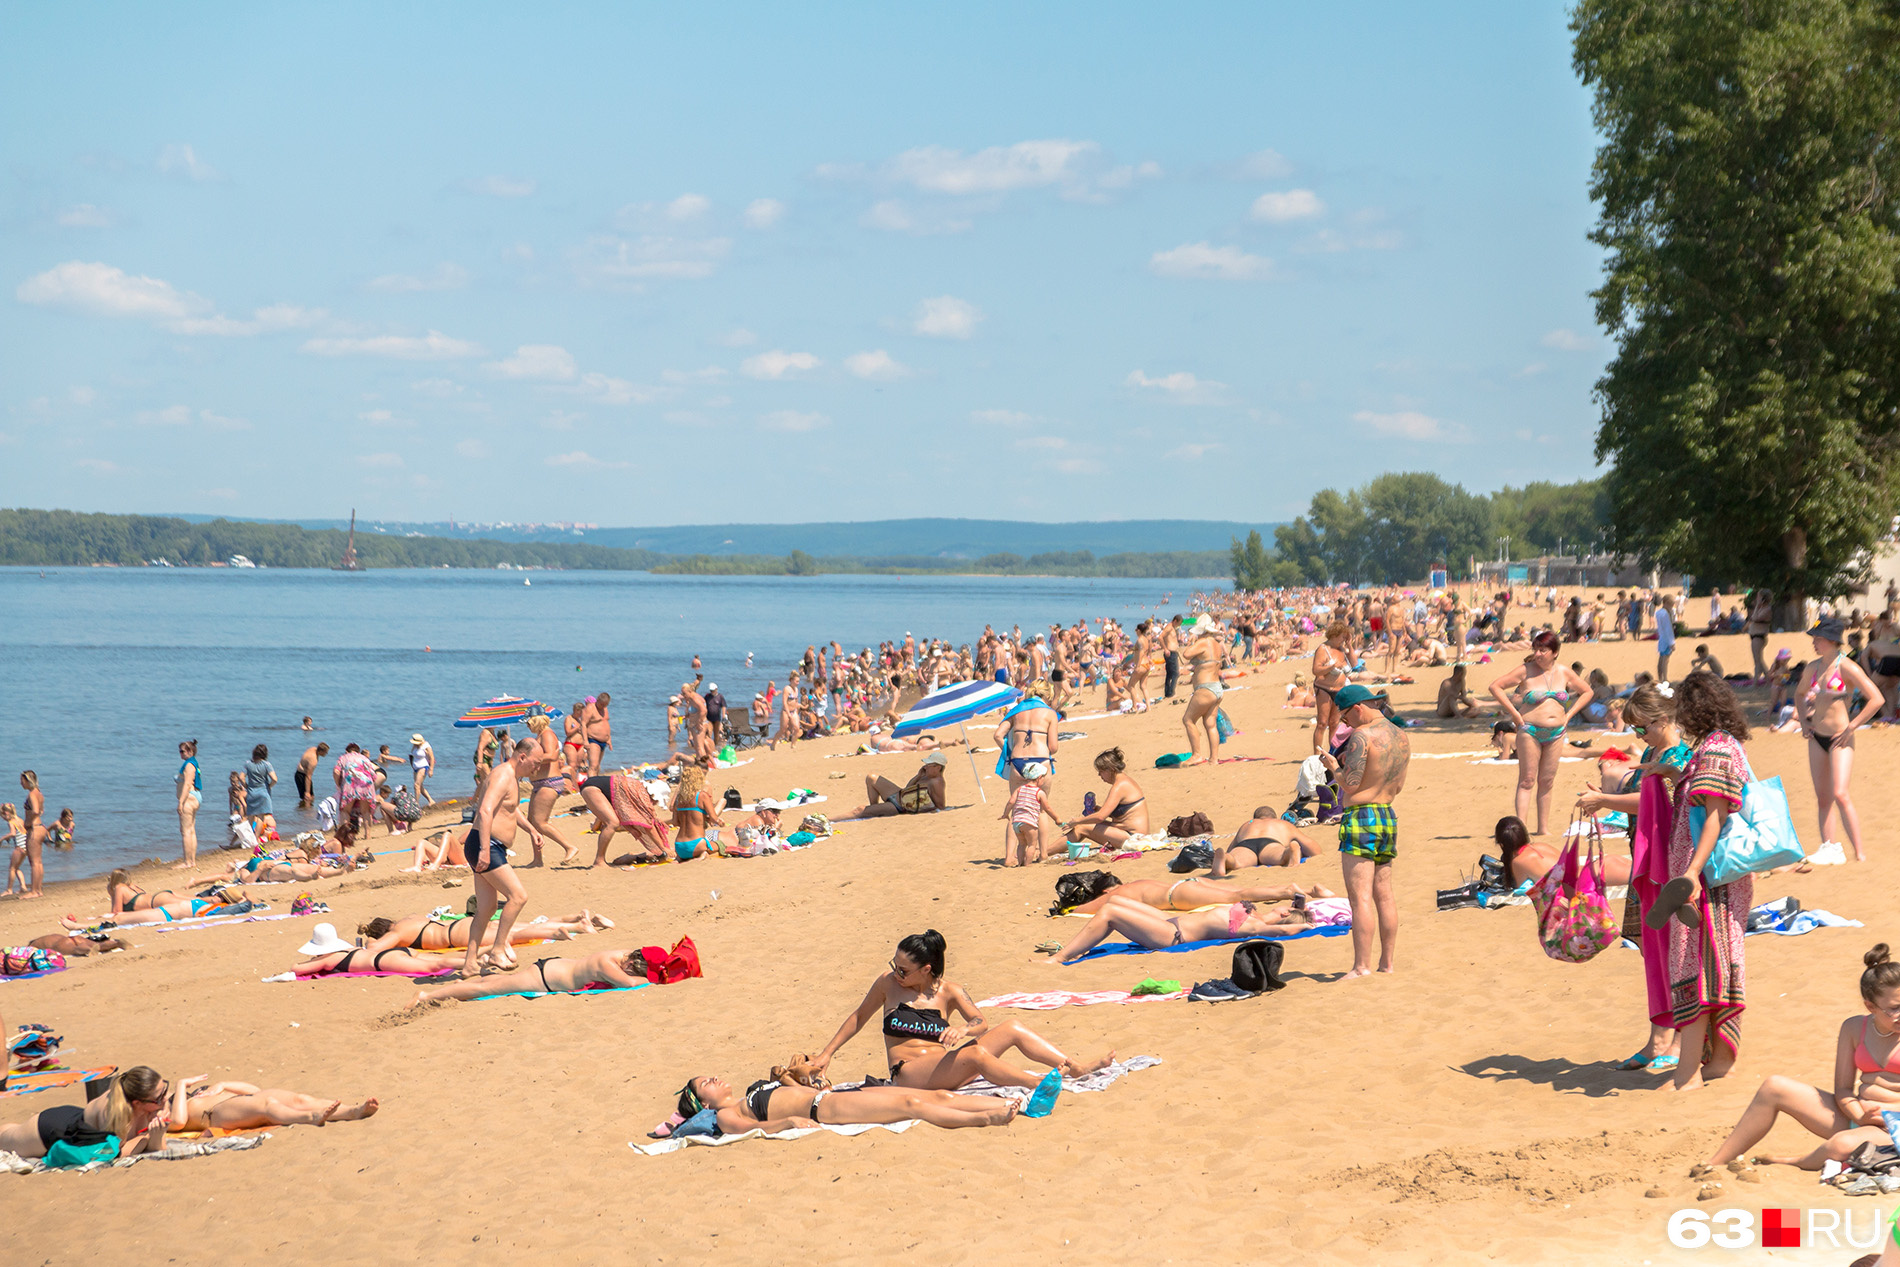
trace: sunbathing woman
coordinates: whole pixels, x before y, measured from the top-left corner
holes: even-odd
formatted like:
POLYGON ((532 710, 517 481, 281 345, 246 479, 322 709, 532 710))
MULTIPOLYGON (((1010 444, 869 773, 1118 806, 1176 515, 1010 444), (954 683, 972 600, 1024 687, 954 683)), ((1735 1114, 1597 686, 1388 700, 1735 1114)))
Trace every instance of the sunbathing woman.
POLYGON ((70 932, 93 928, 106 929, 142 924, 171 922, 176 920, 246 913, 254 909, 267 909, 266 905, 251 898, 240 888, 219 884, 207 889, 201 897, 175 898, 158 906, 135 910, 126 910, 90 923, 70 914, 61 917, 61 925, 70 932))
POLYGON ((902 1087, 953 1090, 982 1077, 999 1086, 1036 1087, 1044 1077, 1007 1066, 999 1057, 1013 1048, 1032 1061, 1078 1077, 1111 1064, 1114 1053, 1094 1063, 1075 1062, 1037 1034, 1015 1022, 990 1027, 963 989, 943 977, 944 938, 935 929, 900 940, 888 970, 874 981, 860 1005, 847 1016, 832 1039, 810 1062, 811 1073, 822 1073, 836 1052, 881 1011, 891 1080, 902 1087), (953 1010, 968 1023, 950 1024, 953 1010))
POLYGON ((167 1129, 174 1132, 216 1130, 230 1131, 295 1124, 321 1126, 334 1121, 362 1120, 376 1114, 380 1103, 373 1098, 346 1108, 341 1102, 284 1090, 265 1090, 244 1082, 223 1081, 191 1091, 193 1084, 206 1081, 207 1074, 182 1079, 174 1086, 167 1115, 167 1129))
MULTIPOLYGON (((1504 870, 1512 886, 1541 879, 1556 865, 1567 842, 1531 841, 1523 821, 1513 816, 1499 819, 1494 829, 1494 842, 1498 847, 1504 870)), ((1631 874, 1631 860, 1628 855, 1607 852, 1603 856, 1605 884, 1610 885, 1628 885, 1631 874)))
POLYGON ((1222 882, 1192 878, 1176 880, 1146 878, 1119 884, 1088 903, 1069 908, 1072 913, 1095 914, 1116 899, 1138 903, 1163 911, 1192 911, 1205 906, 1236 903, 1267 903, 1300 899, 1332 898, 1336 896, 1332 890, 1318 884, 1244 882, 1237 878, 1222 882))
POLYGON ((683 766, 679 782, 675 787, 671 809, 676 835, 673 847, 675 857, 682 862, 724 850, 719 828, 724 825, 716 810, 706 802, 705 783, 708 763, 702 757, 697 763, 683 766))
POLYGON ((1072 843, 1087 840, 1106 846, 1118 845, 1133 835, 1146 834, 1151 827, 1143 791, 1126 770, 1125 757, 1120 747, 1102 751, 1095 759, 1094 768, 1097 775, 1110 789, 1096 810, 1062 824, 1067 840, 1072 843))
POLYGON ((597 854, 593 867, 607 866, 610 843, 617 831, 629 831, 640 843, 645 851, 643 861, 664 862, 671 856, 660 812, 640 779, 633 772, 622 770, 606 775, 594 775, 581 782, 581 793, 585 806, 594 815, 598 831, 597 854))
MULTIPOLYGON (((429 915, 407 915, 395 920, 377 916, 359 927, 358 933, 371 939, 365 948, 373 953, 392 948, 400 948, 421 952, 436 952, 468 948, 472 918, 467 915, 429 915)), ((518 924, 510 932, 510 945, 520 945, 543 940, 565 940, 614 927, 612 921, 584 910, 575 915, 546 919, 536 923, 518 924)), ((491 941, 496 924, 492 921, 482 940, 491 941)))
POLYGON ((820 1125, 881 1124, 920 1120, 945 1129, 1006 1125, 1018 1114, 1015 1100, 991 1096, 959 1096, 946 1091, 884 1086, 841 1091, 782 1084, 774 1078, 753 1082, 743 1095, 729 1083, 716 1077, 702 1076, 690 1079, 680 1095, 676 1110, 684 1120, 713 1108, 720 1134, 739 1134, 759 1128, 768 1134, 820 1125))
POLYGON ((372 952, 368 947, 351 947, 336 936, 333 925, 319 924, 312 942, 300 948, 300 952, 313 955, 290 970, 299 979, 356 973, 377 973, 417 977, 434 977, 458 971, 458 966, 453 960, 438 956, 421 956, 400 948, 372 952), (316 952, 311 951, 312 945, 332 943, 339 947, 316 952), (327 928, 330 935, 326 942, 321 936, 327 928))
POLYGON ((529 993, 574 993, 597 987, 628 988, 647 983, 646 963, 640 951, 619 949, 573 958, 550 957, 505 973, 493 973, 474 980, 464 980, 419 993, 412 1004, 453 1000, 471 1000, 499 995, 529 993))
POLYGON ((82 958, 92 954, 131 949, 131 945, 122 939, 106 936, 103 932, 93 931, 74 936, 70 934, 48 934, 33 938, 26 944, 35 948, 56 951, 70 958, 82 958))
POLYGON ((1123 898, 1110 899, 1087 924, 1046 963, 1069 964, 1117 932, 1136 944, 1155 950, 1197 941, 1262 937, 1269 938, 1289 936, 1316 925, 1301 897, 1291 909, 1261 912, 1250 901, 1235 901, 1225 909, 1163 917, 1153 906, 1123 898))
POLYGON ((1889 1138, 1881 1113, 1900 1111, 1900 963, 1893 962, 1887 943, 1878 944, 1864 956, 1865 967, 1859 983, 1865 1013, 1846 1018, 1839 1026, 1831 1092, 1779 1074, 1765 1079, 1730 1135, 1711 1156, 1706 1166, 1711 1168, 1741 1157, 1767 1135, 1783 1113, 1827 1143, 1804 1155, 1756 1156, 1757 1163, 1794 1165, 1807 1170, 1820 1170, 1827 1160, 1844 1160, 1860 1143, 1886 1143, 1889 1138))
POLYGON ((104 1143, 108 1135, 121 1141, 118 1157, 123 1158, 164 1148, 168 1086, 157 1072, 146 1066, 135 1066, 113 1077, 106 1092, 81 1105, 59 1105, 42 1111, 25 1120, 0 1127, 0 1149, 27 1159, 44 1158, 56 1141, 82 1148, 104 1143))
POLYGON ((116 916, 131 911, 151 910, 161 905, 167 900, 181 900, 173 889, 162 890, 156 893, 149 893, 130 882, 129 873, 125 868, 112 870, 109 875, 107 884, 111 915, 116 916))
POLYGON ((1269 806, 1257 806, 1251 819, 1238 830, 1228 845, 1214 847, 1209 879, 1219 880, 1232 870, 1253 867, 1296 865, 1317 854, 1317 847, 1300 835, 1269 806))

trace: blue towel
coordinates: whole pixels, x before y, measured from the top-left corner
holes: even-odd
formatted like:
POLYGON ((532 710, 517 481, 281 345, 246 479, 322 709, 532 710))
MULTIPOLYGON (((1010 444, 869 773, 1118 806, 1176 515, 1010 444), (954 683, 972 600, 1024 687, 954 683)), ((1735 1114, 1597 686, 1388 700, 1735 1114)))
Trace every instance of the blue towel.
POLYGON ((1196 941, 1152 950, 1131 942, 1105 942, 1071 962, 1078 963, 1110 955, 1184 952, 1254 940, 1268 940, 1287 941, 1316 936, 1339 936, 1350 932, 1350 925, 1329 925, 1310 928, 1288 936, 1267 939, 1256 936, 1243 936, 1196 941))
POLYGON ((487 1001, 492 999, 516 997, 534 999, 549 997, 554 994, 576 995, 581 996, 632 991, 646 988, 649 983, 641 983, 634 986, 625 987, 596 988, 571 991, 523 991, 487 996, 469 1001, 487 1001))

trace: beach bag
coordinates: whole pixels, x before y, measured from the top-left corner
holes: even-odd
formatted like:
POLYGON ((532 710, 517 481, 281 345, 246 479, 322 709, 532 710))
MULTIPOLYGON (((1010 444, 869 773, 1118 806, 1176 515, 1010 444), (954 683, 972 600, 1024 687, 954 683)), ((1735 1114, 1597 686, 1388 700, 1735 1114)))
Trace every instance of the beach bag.
POLYGON ((722 809, 740 809, 743 805, 743 797, 736 787, 728 786, 723 795, 722 809))
POLYGON ((1217 708, 1215 718, 1219 742, 1223 744, 1233 735, 1238 733, 1224 713, 1224 709, 1217 708))
POLYGON ((63 970, 66 966, 65 956, 59 952, 28 946, 15 946, 0 952, 0 976, 17 976, 63 970))
MULTIPOLYGON (((1741 805, 1728 815, 1701 876, 1705 885, 1712 887, 1728 884, 1743 876, 1801 862, 1805 856, 1789 812, 1786 794, 1779 776, 1761 781, 1753 781, 1752 777, 1745 786, 1741 805)), ((1692 804, 1689 809, 1691 841, 1699 838, 1707 810, 1692 804)))
POLYGON ((62 1140, 56 1140, 44 1155, 44 1164, 50 1169, 77 1168, 97 1163, 112 1162, 118 1158, 122 1143, 118 1137, 109 1134, 95 1144, 78 1145, 62 1140))
POLYGON ((666 984, 703 976, 697 950, 690 937, 683 937, 670 952, 657 947, 644 947, 641 952, 647 966, 646 975, 649 982, 655 984, 666 984))
POLYGON ((1052 908, 1052 914, 1058 914, 1093 901, 1122 882, 1114 874, 1098 870, 1064 873, 1054 881, 1056 900, 1052 908))
POLYGON ((1539 939, 1547 956, 1560 962, 1581 963, 1592 959, 1620 936, 1621 922, 1605 896, 1600 829, 1592 818, 1588 837, 1571 836, 1554 867, 1531 887, 1528 895, 1537 914, 1539 939))
POLYGON ((1238 988, 1254 994, 1282 989, 1286 983, 1278 976, 1285 956, 1284 945, 1277 941, 1253 940, 1238 945, 1233 952, 1231 979, 1238 988))
POLYGON ((422 808, 413 791, 405 787, 396 787, 390 796, 393 817, 402 823, 414 823, 421 817, 422 808))
POLYGON ((1177 816, 1170 821, 1167 829, 1168 835, 1177 839, 1185 839, 1212 834, 1214 829, 1211 821, 1204 812, 1195 811, 1190 814, 1177 816))

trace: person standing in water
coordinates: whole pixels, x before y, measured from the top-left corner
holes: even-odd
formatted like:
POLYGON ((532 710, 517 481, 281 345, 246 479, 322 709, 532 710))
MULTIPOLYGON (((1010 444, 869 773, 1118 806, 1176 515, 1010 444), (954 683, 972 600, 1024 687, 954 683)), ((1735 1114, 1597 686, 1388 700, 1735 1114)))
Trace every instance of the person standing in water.
POLYGON ((316 767, 329 750, 327 743, 320 743, 304 750, 294 773, 294 779, 298 796, 298 808, 309 808, 314 802, 314 780, 316 767))
POLYGON ((1372 973, 1375 918, 1380 949, 1377 972, 1393 972, 1399 917, 1391 872, 1399 840, 1393 802, 1404 786, 1410 755, 1409 739, 1376 706, 1383 699, 1361 684, 1349 684, 1334 693, 1341 719, 1353 729, 1339 758, 1321 756, 1328 769, 1337 772, 1340 798, 1346 808, 1338 829, 1343 877, 1351 912, 1354 965, 1341 979, 1359 978, 1372 973))
POLYGON ((49 832, 44 824, 45 798, 39 787, 36 771, 26 769, 19 777, 20 785, 26 794, 20 805, 25 848, 30 877, 26 891, 20 895, 22 899, 43 897, 44 869, 42 859, 43 848, 49 832))

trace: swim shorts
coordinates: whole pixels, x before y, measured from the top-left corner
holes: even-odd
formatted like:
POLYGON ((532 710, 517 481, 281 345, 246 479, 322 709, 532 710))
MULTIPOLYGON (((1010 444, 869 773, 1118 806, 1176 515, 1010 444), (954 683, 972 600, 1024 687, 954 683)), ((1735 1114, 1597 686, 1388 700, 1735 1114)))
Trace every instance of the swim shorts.
MULTIPOLYGON (((486 870, 492 870, 509 865, 508 858, 507 845, 490 838, 488 842, 488 858, 486 870)), ((475 865, 480 845, 479 832, 472 830, 464 839, 463 852, 465 860, 472 869, 475 865)))
POLYGON ((1344 811, 1339 828, 1339 848, 1341 853, 1369 859, 1380 864, 1391 863, 1397 854, 1397 828, 1396 811, 1390 803, 1373 803, 1350 806, 1344 811))

